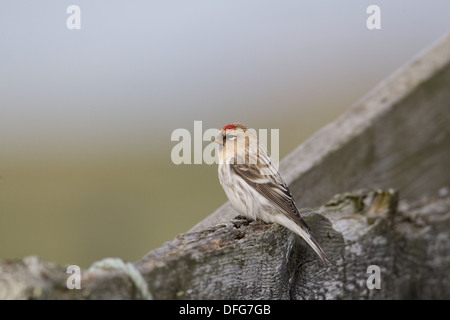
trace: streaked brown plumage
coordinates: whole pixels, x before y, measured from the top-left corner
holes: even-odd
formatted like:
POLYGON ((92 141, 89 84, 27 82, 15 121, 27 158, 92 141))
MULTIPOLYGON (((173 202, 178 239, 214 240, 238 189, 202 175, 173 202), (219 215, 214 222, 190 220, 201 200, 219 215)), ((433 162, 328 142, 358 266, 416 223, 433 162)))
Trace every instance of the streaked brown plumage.
POLYGON ((302 237, 315 251, 326 265, 330 265, 331 261, 310 233, 310 229, 298 211, 290 190, 273 164, 269 154, 263 145, 258 143, 256 132, 239 123, 234 123, 223 127, 220 133, 215 137, 215 142, 219 143, 219 166, 218 170, 220 182, 232 205, 238 212, 254 220, 260 219, 268 223, 276 222, 291 230, 302 237))

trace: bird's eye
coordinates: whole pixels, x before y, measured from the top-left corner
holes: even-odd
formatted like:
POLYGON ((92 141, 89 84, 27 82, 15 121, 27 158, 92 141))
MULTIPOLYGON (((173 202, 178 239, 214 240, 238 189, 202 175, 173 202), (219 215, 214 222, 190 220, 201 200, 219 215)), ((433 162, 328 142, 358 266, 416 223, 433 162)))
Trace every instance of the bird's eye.
POLYGON ((227 137, 225 138, 229 139, 232 139, 236 137, 237 136, 229 134, 225 136, 227 137))

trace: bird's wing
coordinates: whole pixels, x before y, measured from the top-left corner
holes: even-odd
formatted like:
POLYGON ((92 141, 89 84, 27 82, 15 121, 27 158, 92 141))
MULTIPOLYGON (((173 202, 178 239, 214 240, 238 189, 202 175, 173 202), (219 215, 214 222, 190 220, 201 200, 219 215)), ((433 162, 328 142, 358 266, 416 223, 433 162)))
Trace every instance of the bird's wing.
POLYGON ((292 194, 281 176, 272 164, 270 158, 260 156, 260 165, 252 164, 230 164, 233 171, 263 196, 284 211, 288 217, 299 225, 302 226, 308 230, 310 230, 305 221, 301 217, 298 211, 292 196, 292 194))

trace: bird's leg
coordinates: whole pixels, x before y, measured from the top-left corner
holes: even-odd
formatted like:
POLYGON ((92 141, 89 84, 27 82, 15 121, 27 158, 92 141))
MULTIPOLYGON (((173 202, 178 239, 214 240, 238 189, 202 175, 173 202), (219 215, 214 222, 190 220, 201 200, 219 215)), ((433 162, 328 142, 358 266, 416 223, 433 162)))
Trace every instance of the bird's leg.
POLYGON ((267 224, 269 224, 263 220, 259 218, 256 218, 255 223, 258 224, 262 225, 267 224))

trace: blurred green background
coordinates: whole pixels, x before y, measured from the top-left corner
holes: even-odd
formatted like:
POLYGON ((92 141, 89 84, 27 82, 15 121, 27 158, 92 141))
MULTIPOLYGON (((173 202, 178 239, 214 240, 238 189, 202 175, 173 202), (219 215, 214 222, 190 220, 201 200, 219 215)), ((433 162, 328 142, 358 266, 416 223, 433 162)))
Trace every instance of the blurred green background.
POLYGON ((184 127, 193 133, 193 120, 203 120, 203 129, 219 128, 228 123, 238 121, 255 128, 279 129, 281 158, 325 124, 333 120, 380 81, 450 30, 450 3, 442 1, 378 1, 381 11, 381 30, 370 31, 366 27, 368 1, 236 1, 47 1, 22 1, 4 0, 0 5, 0 258, 18 258, 34 254, 46 260, 87 267, 94 261, 110 256, 136 261, 148 252, 186 231, 226 201, 226 197, 218 182, 216 165, 173 165, 169 154, 176 143, 170 140, 172 130, 184 127), (66 27, 66 9, 72 3, 81 7, 81 30, 70 31, 66 27))

